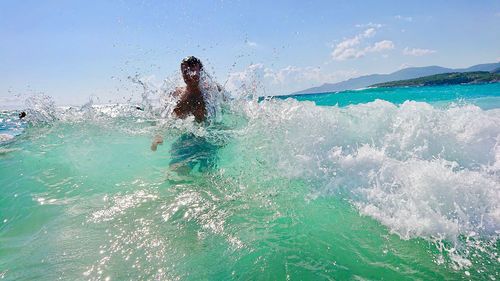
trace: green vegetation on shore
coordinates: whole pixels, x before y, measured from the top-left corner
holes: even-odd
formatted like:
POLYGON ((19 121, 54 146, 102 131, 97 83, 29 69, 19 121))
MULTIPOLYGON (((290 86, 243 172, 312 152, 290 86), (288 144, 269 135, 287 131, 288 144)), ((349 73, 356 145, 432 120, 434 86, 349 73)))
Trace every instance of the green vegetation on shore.
POLYGON ((419 86, 434 86, 441 85, 464 84, 485 83, 500 82, 500 73, 494 73, 483 71, 479 71, 475 72, 461 72, 447 73, 427 76, 419 78, 404 80, 381 83, 375 84, 368 87, 396 87, 419 86))

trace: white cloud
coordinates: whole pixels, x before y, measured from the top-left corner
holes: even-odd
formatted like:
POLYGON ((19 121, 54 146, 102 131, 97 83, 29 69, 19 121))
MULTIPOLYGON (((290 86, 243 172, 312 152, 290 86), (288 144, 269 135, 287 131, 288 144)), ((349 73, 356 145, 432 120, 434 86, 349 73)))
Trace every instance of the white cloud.
POLYGON ((408 22, 412 22, 413 20, 413 18, 411 17, 404 17, 400 15, 396 15, 395 18, 399 20, 403 20, 408 22))
POLYGON ((13 103, 22 102, 22 100, 18 97, 0 97, 0 103, 9 103, 9 104, 13 103))
POLYGON ((247 40, 246 42, 248 46, 252 47, 256 47, 259 45, 255 42, 249 41, 247 40))
POLYGON ((416 48, 410 49, 407 47, 403 50, 403 54, 405 55, 420 56, 428 54, 436 53, 436 51, 435 50, 427 49, 420 49, 416 48))
POLYGON ((13 97, 0 97, 0 109, 21 108, 24 104, 24 100, 19 97, 15 96, 13 97))
POLYGON ((411 65, 404 63, 398 68, 399 70, 407 68, 412 67, 411 65))
POLYGON ((359 50, 360 49, 352 48, 360 44, 363 39, 375 36, 375 28, 369 28, 362 33, 357 35, 353 38, 347 39, 336 45, 335 48, 331 54, 335 60, 344 60, 354 58, 358 58, 364 55, 363 51, 359 50))
POLYGON ((370 28, 370 29, 365 30, 365 32, 357 35, 353 38, 345 40, 337 45, 337 48, 340 49, 345 49, 358 45, 363 38, 366 38, 373 37, 375 33, 375 29, 374 28, 370 28))
POLYGON ((331 83, 336 82, 350 78, 356 75, 356 71, 342 71, 326 72, 319 67, 306 66, 308 67, 287 66, 276 71, 266 67, 261 63, 257 63, 240 72, 231 73, 228 78, 225 87, 233 97, 247 97, 255 94, 259 96, 266 95, 276 95, 287 94, 310 87, 320 85, 327 82, 331 83))
POLYGON ((366 30, 365 31, 363 34, 363 38, 369 38, 374 36, 375 34, 375 30, 374 28, 370 28, 366 30))
POLYGON ((364 50, 367 52, 378 52, 386 50, 394 49, 394 45, 392 41, 387 40, 383 40, 383 41, 376 42, 373 46, 369 46, 364 50))
POLYGON ((365 54, 363 50, 359 50, 354 48, 342 49, 337 48, 333 53, 332 51, 332 55, 334 59, 335 60, 342 61, 344 60, 358 58, 364 56, 364 54, 365 54))
POLYGON ((364 39, 373 37, 376 33, 374 28, 369 28, 362 33, 357 35, 353 38, 347 39, 337 44, 331 54, 334 60, 340 61, 350 59, 356 59, 365 55, 371 52, 380 52, 385 50, 389 50, 394 48, 393 42, 388 40, 384 40, 376 43, 372 46, 368 45, 368 46, 364 48, 360 48, 359 46, 364 39))
POLYGON ((500 12, 499 12, 495 14, 495 16, 500 17, 500 12))
POLYGON ((318 84, 316 83, 334 82, 346 76, 351 76, 356 73, 353 71, 339 71, 324 73, 320 67, 315 67, 311 66, 303 67, 289 66, 279 70, 275 72, 270 69, 265 69, 265 78, 267 78, 267 82, 274 84, 280 85, 287 84, 291 84, 296 82, 301 83, 311 83, 318 84))
POLYGON ((382 24, 379 24, 370 22, 367 24, 356 24, 355 26, 360 28, 361 27, 368 27, 381 28, 382 26, 382 24))
POLYGON ((224 85, 225 89, 229 91, 233 97, 248 97, 254 95, 261 96, 266 94, 262 86, 262 82, 264 78, 265 73, 265 69, 262 63, 254 64, 243 71, 229 74, 229 75, 224 85))

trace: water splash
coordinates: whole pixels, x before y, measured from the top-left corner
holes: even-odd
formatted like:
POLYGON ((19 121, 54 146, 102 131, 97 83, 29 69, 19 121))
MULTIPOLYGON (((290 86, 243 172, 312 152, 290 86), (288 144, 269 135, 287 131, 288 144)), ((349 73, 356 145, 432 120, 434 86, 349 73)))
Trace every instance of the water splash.
MULTIPOLYGON (((129 77, 129 80, 140 86, 142 91, 141 96, 141 107, 151 118, 160 117, 164 119, 171 118, 174 109, 179 99, 172 94, 186 86, 181 78, 182 76, 179 70, 172 75, 163 80, 161 84, 153 82, 153 77, 140 77, 137 75, 133 77, 129 77)), ((220 122, 222 119, 222 105, 229 100, 229 96, 226 90, 212 79, 211 75, 204 70, 200 71, 200 88, 207 107, 207 119, 220 122)))
POLYGON ((451 106, 447 108, 435 108, 426 103, 406 102, 399 106, 380 100, 371 103, 345 107, 318 107, 311 103, 288 99, 283 101, 264 101, 258 104, 248 102, 242 108, 249 121, 242 140, 246 145, 258 148, 254 157, 262 159, 269 169, 269 174, 302 179, 312 182, 312 195, 318 192, 325 196, 339 196, 348 198, 361 214, 374 218, 403 239, 423 238, 434 243, 442 252, 447 254, 457 269, 471 264, 471 249, 489 248, 495 254, 494 245, 500 234, 500 179, 498 171, 498 149, 500 138, 500 120, 497 109, 485 111, 473 105, 451 106))
MULTIPOLYGON (((101 175, 105 180, 93 182, 87 192, 107 188, 107 180, 113 171, 124 171, 120 178, 141 169, 141 165, 151 165, 164 181, 168 181, 168 152, 151 154, 146 139, 158 133, 164 134, 166 145, 184 133, 206 138, 209 142, 227 144, 220 151, 218 176, 228 179, 211 182, 205 178, 197 182, 172 185, 147 182, 156 174, 141 170, 145 183, 129 184, 129 192, 110 194, 103 208, 101 201, 90 203, 90 215, 85 222, 97 227, 109 227, 110 242, 104 239, 100 245, 104 253, 84 271, 93 277, 121 260, 124 255, 132 259, 127 265, 140 266, 149 262, 148 270, 153 270, 169 261, 179 266, 191 262, 188 258, 166 254, 170 250, 182 255, 192 250, 183 238, 199 243, 198 249, 205 249, 204 238, 213 234, 212 239, 239 249, 228 253, 244 259, 260 249, 273 249, 276 238, 265 240, 270 220, 300 220, 312 213, 300 214, 319 202, 345 200, 356 210, 357 220, 378 222, 382 233, 394 233, 405 242, 426 240, 439 254, 434 257, 436 263, 459 270, 469 268, 491 272, 498 264, 498 241, 500 225, 500 122, 498 109, 485 110, 465 102, 455 105, 435 107, 427 103, 407 101, 399 105, 382 100, 344 107, 332 106, 317 106, 313 101, 281 100, 258 100, 246 98, 215 102, 221 105, 220 121, 201 125, 192 118, 180 119, 170 118, 175 101, 169 93, 183 81, 172 82, 168 80, 160 86, 142 79, 143 100, 139 110, 132 104, 99 105, 94 98, 82 107, 55 107, 50 98, 37 97, 33 99, 31 136, 46 124, 56 125, 48 138, 34 149, 44 155, 58 148, 64 157, 34 159, 57 159, 56 163, 85 175, 98 175, 105 166, 108 174, 101 175), (136 142, 136 152, 114 161, 127 149, 121 149, 104 160, 103 154, 121 143, 136 142), (258 232, 258 228, 264 229, 262 238, 252 240, 252 233, 258 232), (168 232, 177 244, 162 238, 168 232), (295 191, 297 183, 306 186, 305 190, 295 191), (117 130, 122 134, 123 141, 113 135, 117 130), (487 271, 484 256, 491 265, 487 271)), ((317 210, 326 218, 333 212, 332 208, 317 210)), ((255 259, 255 264, 265 264, 260 253, 255 259)), ((38 198, 55 199, 43 194, 38 198)), ((299 235, 311 235, 306 230, 299 235)))
POLYGON ((27 113, 26 120, 30 123, 36 125, 44 123, 49 123, 56 120, 58 116, 57 109, 54 102, 53 98, 44 94, 37 94, 33 95, 26 99, 25 103, 27 107, 26 112, 27 113))

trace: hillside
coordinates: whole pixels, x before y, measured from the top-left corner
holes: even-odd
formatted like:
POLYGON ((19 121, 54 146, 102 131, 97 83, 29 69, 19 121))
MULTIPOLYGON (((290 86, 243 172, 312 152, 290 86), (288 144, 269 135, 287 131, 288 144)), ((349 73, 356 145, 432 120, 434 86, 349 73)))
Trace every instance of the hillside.
POLYGON ((465 84, 483 83, 500 82, 500 74, 483 71, 477 71, 475 72, 457 72, 440 74, 427 76, 414 79, 403 80, 381 83, 375 84, 369 87, 397 87, 420 86, 433 86, 442 85, 465 84))
POLYGON ((500 68, 500 62, 498 63, 481 64, 472 66, 468 68, 458 69, 451 69, 438 66, 414 67, 404 69, 388 74, 375 74, 363 76, 356 78, 352 78, 348 80, 337 83, 326 83, 320 86, 307 89, 293 93, 292 95, 309 94, 319 93, 334 92, 364 88, 374 84, 382 83, 392 81, 404 80, 411 79, 444 73, 459 72, 486 71, 491 71, 500 68))

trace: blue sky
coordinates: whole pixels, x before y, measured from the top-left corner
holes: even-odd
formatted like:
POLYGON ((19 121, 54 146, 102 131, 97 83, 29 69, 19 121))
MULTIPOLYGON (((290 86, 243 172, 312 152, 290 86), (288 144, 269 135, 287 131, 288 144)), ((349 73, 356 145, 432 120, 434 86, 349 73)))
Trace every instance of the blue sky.
POLYGON ((286 94, 328 82, 336 82, 366 74, 393 72, 404 67, 436 65, 455 68, 500 61, 500 1, 244 1, 42 1, 3 1, 0 11, 0 105, 17 104, 32 93, 44 93, 53 97, 60 104, 82 104, 92 96, 97 96, 101 102, 118 102, 137 97, 141 91, 126 77, 137 75, 158 83, 175 74, 183 57, 193 55, 200 57, 210 73, 230 90, 235 92, 240 82, 255 74, 262 85, 260 91, 269 94, 286 94))

